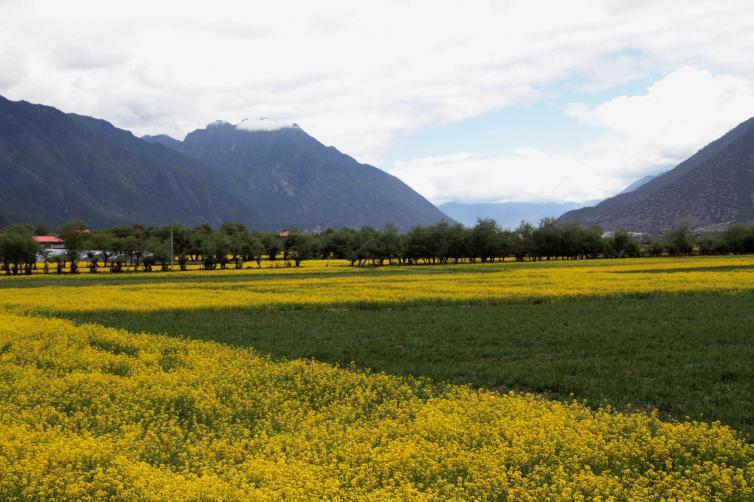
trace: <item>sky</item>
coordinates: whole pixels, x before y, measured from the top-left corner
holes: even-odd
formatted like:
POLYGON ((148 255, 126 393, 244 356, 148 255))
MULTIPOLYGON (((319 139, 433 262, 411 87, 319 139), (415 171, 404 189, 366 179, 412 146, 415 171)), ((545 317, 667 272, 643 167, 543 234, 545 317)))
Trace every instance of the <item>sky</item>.
POLYGON ((607 0, 603 1, 350 1, 131 1, 127 2, 0 0, 0 95, 103 118, 138 135, 166 133, 179 139, 215 120, 269 128, 295 123, 324 143, 397 176, 433 202, 579 202, 599 200, 616 193, 638 178, 667 170, 754 114, 754 5, 750 0, 680 1, 607 0))

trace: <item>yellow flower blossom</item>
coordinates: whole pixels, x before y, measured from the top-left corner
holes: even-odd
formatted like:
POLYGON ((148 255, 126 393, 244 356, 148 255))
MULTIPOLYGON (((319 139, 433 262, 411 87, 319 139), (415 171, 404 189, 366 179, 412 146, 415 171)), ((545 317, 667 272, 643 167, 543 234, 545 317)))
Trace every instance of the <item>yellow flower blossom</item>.
MULTIPOLYGON (((526 393, 501 395, 460 386, 440 388, 430 382, 341 368, 306 360, 274 362, 249 350, 218 344, 127 332, 91 324, 79 326, 64 320, 0 313, 0 500, 46 499, 51 500, 298 500, 327 499, 404 500, 636 500, 659 499, 708 500, 750 500, 754 498, 754 447, 727 427, 717 424, 664 422, 652 415, 619 413, 606 409, 594 411, 578 403, 551 402, 526 393)), ((516 274, 507 270, 494 275, 516 274)))
MULTIPOLYGON (((122 279, 88 284, 90 276, 83 280, 76 279, 75 294, 62 294, 59 285, 34 286, 39 276, 28 277, 22 286, 4 287, 0 278, 0 305, 16 310, 53 312, 58 311, 142 310, 255 307, 302 305, 323 306, 327 305, 358 306, 389 303, 404 304, 435 301, 469 303, 523 299, 710 291, 733 292, 754 289, 754 258, 748 256, 676 259, 601 260, 570 262, 551 262, 382 268, 372 272, 339 264, 328 267, 316 265, 280 275, 256 270, 224 271, 193 271, 170 274, 134 274, 122 279)), ((64 284, 68 277, 55 278, 64 284)))

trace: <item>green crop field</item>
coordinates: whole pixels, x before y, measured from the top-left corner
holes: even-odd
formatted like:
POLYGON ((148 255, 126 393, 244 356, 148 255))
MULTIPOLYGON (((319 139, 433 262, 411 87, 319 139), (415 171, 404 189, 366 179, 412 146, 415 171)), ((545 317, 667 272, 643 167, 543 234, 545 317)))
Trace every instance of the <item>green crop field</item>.
POLYGON ((593 406, 609 403, 621 409, 656 410, 677 419, 720 420, 751 435, 754 429, 754 291, 738 294, 700 293, 650 296, 642 298, 577 299, 532 303, 511 302, 497 305, 441 305, 361 310, 310 311, 251 308, 145 312, 104 312, 63 314, 78 322, 91 322, 139 332, 163 333, 173 336, 216 341, 240 347, 250 347, 279 359, 304 357, 344 365, 355 362, 358 366, 399 375, 425 376, 437 380, 499 390, 526 390, 557 398, 585 400, 593 406))

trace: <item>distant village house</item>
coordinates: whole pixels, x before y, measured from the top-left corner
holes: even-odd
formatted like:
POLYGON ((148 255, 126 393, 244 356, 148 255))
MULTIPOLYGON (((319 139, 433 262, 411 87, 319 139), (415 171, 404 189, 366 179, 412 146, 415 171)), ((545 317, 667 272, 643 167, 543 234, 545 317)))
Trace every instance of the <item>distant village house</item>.
POLYGON ((47 250, 61 250, 65 249, 64 241, 57 236, 47 235, 40 236, 33 236, 33 240, 38 244, 47 250))

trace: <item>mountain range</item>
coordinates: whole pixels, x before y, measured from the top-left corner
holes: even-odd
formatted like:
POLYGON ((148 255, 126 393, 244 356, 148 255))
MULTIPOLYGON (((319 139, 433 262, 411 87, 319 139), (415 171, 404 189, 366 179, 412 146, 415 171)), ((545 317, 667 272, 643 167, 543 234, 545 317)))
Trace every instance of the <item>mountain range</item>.
POLYGON ((733 223, 754 223, 754 118, 750 118, 703 148, 671 170, 648 181, 634 190, 614 196, 594 206, 568 212, 559 218, 559 222, 577 222, 583 225, 598 226, 607 231, 612 231, 623 228, 636 232, 651 234, 659 234, 686 222, 692 229, 709 230, 720 228, 733 223))
POLYGON ((22 222, 56 228, 70 219, 82 219, 94 228, 123 224, 165 225, 170 223, 218 225, 225 221, 239 222, 259 230, 274 230, 295 225, 299 228, 381 226, 390 221, 403 229, 450 219, 400 180, 372 166, 362 164, 334 148, 327 147, 294 125, 272 130, 249 130, 220 121, 190 133, 183 142, 163 135, 140 138, 101 119, 61 112, 53 107, 0 99, 0 225, 22 222))
MULTIPOLYGON (((597 202, 598 201, 584 203, 568 202, 508 202, 470 203, 450 202, 442 204, 437 207, 444 213, 455 220, 467 226, 473 226, 479 218, 488 219, 493 219, 503 228, 512 229, 519 226, 523 221, 536 225, 544 218, 557 218, 566 213, 597 202)), ((628 185, 620 194, 628 193, 637 189, 657 177, 652 174, 641 178, 628 185)))
POLYGON ((95 228, 124 224, 166 225, 170 223, 218 225, 226 221, 241 222, 254 229, 275 230, 294 226, 302 228, 381 226, 390 221, 403 230, 452 218, 472 226, 478 217, 493 217, 503 226, 514 227, 522 220, 536 223, 541 217, 562 215, 557 221, 600 227, 608 231, 621 228, 656 235, 685 222, 695 229, 716 229, 732 223, 754 223, 754 118, 747 120, 666 173, 637 180, 624 191, 591 207, 575 209, 575 204, 502 203, 496 204, 445 204, 441 208, 449 217, 397 178, 320 143, 296 125, 272 127, 216 121, 187 135, 182 141, 163 135, 138 137, 105 121, 23 101, 0 98, 0 226, 22 222, 55 228, 72 219, 82 219, 95 228))

